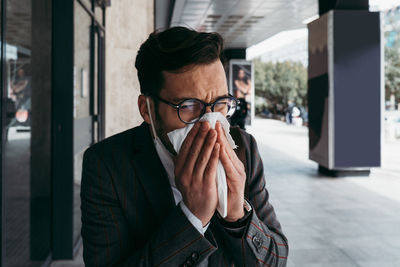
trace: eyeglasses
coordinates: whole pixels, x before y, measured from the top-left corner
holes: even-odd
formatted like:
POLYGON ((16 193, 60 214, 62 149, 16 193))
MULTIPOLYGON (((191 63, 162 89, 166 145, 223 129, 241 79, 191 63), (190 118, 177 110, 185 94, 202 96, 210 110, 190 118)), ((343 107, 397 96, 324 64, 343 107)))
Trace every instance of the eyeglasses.
POLYGON ((157 96, 153 96, 160 101, 173 107, 177 110, 178 116, 181 121, 186 124, 191 124, 197 122, 206 112, 206 108, 210 105, 212 112, 219 112, 223 114, 227 118, 229 118, 235 113, 237 105, 241 102, 231 95, 218 97, 215 102, 211 103, 206 103, 200 100, 195 98, 185 99, 178 104, 174 104, 168 101, 157 96))

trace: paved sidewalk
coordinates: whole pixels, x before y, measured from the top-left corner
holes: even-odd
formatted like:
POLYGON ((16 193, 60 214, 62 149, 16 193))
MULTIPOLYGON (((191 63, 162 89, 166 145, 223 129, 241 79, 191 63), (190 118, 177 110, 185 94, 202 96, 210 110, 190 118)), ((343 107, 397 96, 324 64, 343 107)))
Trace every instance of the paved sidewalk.
POLYGON ((366 266, 400 266, 400 168, 400 150, 391 148, 394 144, 384 145, 383 168, 373 170, 370 177, 331 178, 320 176, 317 172, 317 164, 308 159, 308 137, 307 128, 290 126, 278 121, 263 119, 256 119, 254 126, 249 129, 256 139, 264 162, 267 184, 271 198, 271 202, 274 206, 278 217, 289 240, 289 266, 366 266))

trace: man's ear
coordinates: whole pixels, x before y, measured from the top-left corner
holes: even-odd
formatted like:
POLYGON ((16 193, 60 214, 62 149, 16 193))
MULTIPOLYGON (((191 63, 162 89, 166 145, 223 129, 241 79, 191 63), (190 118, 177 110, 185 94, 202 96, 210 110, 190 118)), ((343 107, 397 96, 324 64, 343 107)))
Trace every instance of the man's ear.
MULTIPOLYGON (((150 124, 150 119, 149 114, 150 110, 148 108, 146 101, 146 96, 145 96, 141 94, 138 98, 138 105, 139 111, 142 117, 146 123, 150 124)), ((150 99, 149 102, 152 102, 150 99)))

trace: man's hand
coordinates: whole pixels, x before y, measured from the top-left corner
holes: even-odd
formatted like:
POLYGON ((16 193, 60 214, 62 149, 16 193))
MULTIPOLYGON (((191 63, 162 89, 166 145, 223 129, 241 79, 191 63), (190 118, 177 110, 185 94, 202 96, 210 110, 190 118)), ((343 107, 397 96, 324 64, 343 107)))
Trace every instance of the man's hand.
POLYGON ((244 193, 246 177, 245 169, 243 164, 237 156, 231 147, 228 142, 224 131, 220 123, 218 121, 215 126, 218 135, 217 140, 221 147, 220 150, 220 159, 225 170, 226 174, 228 190, 228 202, 227 217, 223 219, 227 221, 232 222, 236 221, 241 218, 245 215, 243 206, 244 202, 244 193))
POLYGON ((175 178, 176 184, 182 195, 184 203, 195 216, 202 221, 203 227, 210 221, 216 209, 218 203, 218 199, 216 183, 216 173, 220 150, 220 144, 216 143, 217 137, 217 133, 214 129, 210 129, 209 122, 197 122, 188 134, 175 161, 175 178))

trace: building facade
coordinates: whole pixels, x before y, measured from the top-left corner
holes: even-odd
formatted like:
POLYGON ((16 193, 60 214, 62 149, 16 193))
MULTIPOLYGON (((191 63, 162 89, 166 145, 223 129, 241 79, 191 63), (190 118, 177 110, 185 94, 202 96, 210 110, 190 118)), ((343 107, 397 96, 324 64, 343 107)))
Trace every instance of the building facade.
POLYGON ((72 259, 80 245, 80 187, 82 156, 87 147, 111 135, 140 124, 141 120, 136 103, 140 91, 134 64, 136 53, 140 45, 154 29, 154 1, 138 0, 85 0, 63 1, 41 0, 1 0, 1 100, 1 120, 2 130, 1 153, 1 266, 47 266, 55 259, 72 259))

